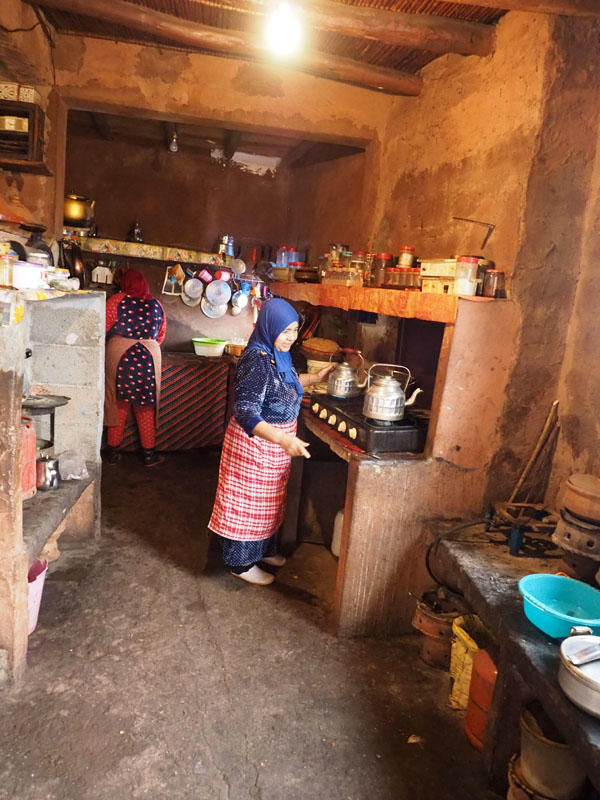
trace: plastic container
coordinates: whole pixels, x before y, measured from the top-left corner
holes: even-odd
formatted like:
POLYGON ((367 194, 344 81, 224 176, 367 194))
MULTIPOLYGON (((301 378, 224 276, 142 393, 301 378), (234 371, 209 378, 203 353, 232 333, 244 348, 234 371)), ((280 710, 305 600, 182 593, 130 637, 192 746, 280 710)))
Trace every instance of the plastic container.
POLYGON ((497 668, 488 652, 481 649, 474 654, 465 724, 465 732, 470 742, 477 749, 482 750, 488 716, 492 701, 495 684, 498 672, 497 668))
POLYGON ((287 267, 273 267, 272 272, 273 272, 273 276, 276 281, 292 281, 294 278, 294 270, 287 267))
POLYGON ((47 568, 47 562, 44 560, 36 559, 31 566, 28 572, 28 634, 30 634, 36 629, 47 568))
POLYGON ((278 267, 283 268, 288 266, 289 258, 289 249, 285 246, 280 246, 277 252, 277 258, 276 263, 278 267))
POLYGON ((491 638, 487 630, 476 614, 467 614, 455 618, 452 624, 453 639, 451 651, 450 666, 451 690, 449 702, 453 708, 467 709, 474 654, 481 648, 489 644, 491 638))
POLYGON ((454 294, 461 295, 472 296, 476 295, 477 287, 477 275, 479 259, 475 257, 463 256, 459 256, 456 260, 456 266, 454 288, 454 294))
POLYGON ((415 259, 415 248, 410 246, 404 246, 400 248, 398 264, 401 267, 412 267, 415 259))
POLYGON ((505 276, 503 271, 494 269, 487 269, 485 272, 483 286, 483 297, 503 298, 506 296, 505 291, 505 276))
POLYGON ((192 341, 196 355, 202 356, 217 357, 222 356, 228 340, 226 340, 211 338, 203 338, 192 338, 192 341))
POLYGON ((14 288, 23 290, 43 288, 45 284, 44 277, 44 270, 38 265, 20 261, 14 261, 13 268, 12 284, 14 288))
POLYGON ((591 628, 594 634, 600 634, 600 591, 580 581, 564 576, 549 574, 530 574, 519 580, 519 590, 523 598, 525 615, 534 625, 552 638, 564 638, 568 636, 572 626, 586 626, 591 628))
POLYGON ((342 531, 344 519, 344 509, 340 509, 336 514, 334 522, 332 542, 331 543, 331 552, 335 557, 339 557, 342 531))
POLYGON ((11 287, 13 279, 13 258, 7 254, 0 255, 0 286, 7 287, 11 287))
POLYGON ((586 778, 586 774, 575 758, 572 748, 564 742, 538 702, 534 702, 522 710, 520 717, 521 737, 521 746, 520 767, 522 778, 534 791, 554 800, 573 800, 579 796, 586 778))

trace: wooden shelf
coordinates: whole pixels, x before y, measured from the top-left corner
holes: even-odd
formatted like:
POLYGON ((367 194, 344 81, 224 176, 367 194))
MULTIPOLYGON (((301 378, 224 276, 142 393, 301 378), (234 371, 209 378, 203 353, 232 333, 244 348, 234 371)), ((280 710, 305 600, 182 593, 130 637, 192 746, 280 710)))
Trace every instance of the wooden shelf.
POLYGON ((316 306, 326 306, 349 310, 359 310, 392 316, 453 324, 456 318, 459 297, 455 295, 434 294, 390 289, 359 287, 348 287, 305 283, 285 282, 277 282, 270 285, 273 294, 289 300, 304 301, 316 306))
POLYGON ((43 161, 30 161, 23 159, 10 158, 4 155, 0 155, 0 168, 12 171, 39 174, 45 176, 52 176, 52 173, 43 161))

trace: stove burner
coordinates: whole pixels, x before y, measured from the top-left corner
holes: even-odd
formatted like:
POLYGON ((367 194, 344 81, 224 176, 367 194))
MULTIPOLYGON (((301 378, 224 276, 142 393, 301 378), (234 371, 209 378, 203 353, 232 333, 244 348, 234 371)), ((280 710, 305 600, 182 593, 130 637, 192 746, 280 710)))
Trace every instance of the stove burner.
POLYGON ((429 415, 427 411, 414 412, 398 421, 383 421, 366 418, 362 413, 363 397, 344 399, 333 398, 327 395, 313 395, 310 401, 309 408, 316 417, 368 453, 387 452, 422 452, 425 445, 429 415))

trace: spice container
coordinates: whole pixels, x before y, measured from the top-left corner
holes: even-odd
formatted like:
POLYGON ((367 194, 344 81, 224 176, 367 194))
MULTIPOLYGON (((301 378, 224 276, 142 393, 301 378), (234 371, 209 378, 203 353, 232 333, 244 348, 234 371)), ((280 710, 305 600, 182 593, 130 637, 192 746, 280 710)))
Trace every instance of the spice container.
POLYGON ((502 298, 506 297, 505 288, 505 276, 503 270, 491 269, 487 269, 484 277, 483 292, 483 296, 487 297, 502 298))
POLYGON ((377 253, 374 263, 373 278, 373 282, 375 286, 380 287, 384 285, 386 280, 386 272, 388 267, 392 267, 392 253, 377 253))
POLYGON ((415 256, 415 248, 410 246, 404 246, 400 248, 398 265, 401 267, 412 267, 414 262, 415 256))
POLYGON ((352 251, 344 250, 341 254, 340 261, 343 267, 349 268, 353 257, 352 251))
POLYGON ((463 256, 458 256, 456 260, 456 264, 454 290, 454 294, 461 295, 472 296, 476 294, 477 284, 477 273, 479 260, 477 257, 463 256))
POLYGON ((411 279, 410 288, 420 291, 421 289, 421 278, 420 271, 419 267, 411 267, 409 271, 411 275, 411 279))

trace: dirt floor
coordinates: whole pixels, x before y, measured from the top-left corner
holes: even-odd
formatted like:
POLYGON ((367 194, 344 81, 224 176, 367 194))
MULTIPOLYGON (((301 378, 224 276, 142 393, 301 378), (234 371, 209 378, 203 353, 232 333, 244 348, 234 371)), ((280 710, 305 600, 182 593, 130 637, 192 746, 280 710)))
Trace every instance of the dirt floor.
POLYGON ((226 573, 206 526, 214 494, 218 452, 167 455, 167 464, 148 470, 131 454, 116 466, 103 468, 103 537, 96 552, 64 551, 47 577, 38 627, 31 637, 26 678, 21 688, 4 692, 0 699, 0 798, 14 800, 113 800, 124 798, 223 800, 432 800, 440 798, 499 800, 485 789, 480 757, 463 734, 461 715, 447 707, 448 676, 423 664, 418 657, 418 638, 409 636, 390 641, 336 639, 328 632, 327 621, 336 561, 325 548, 303 543, 270 588, 252 587, 226 573))

